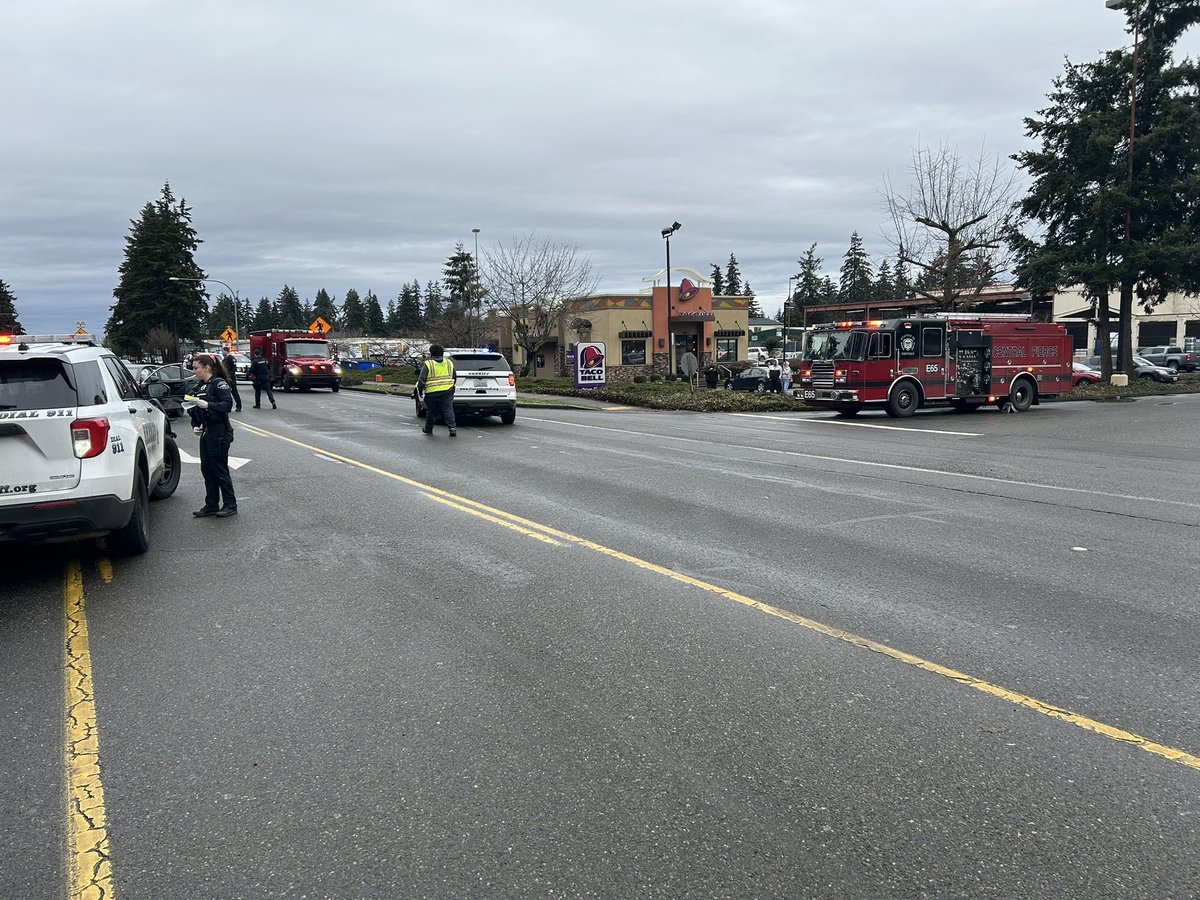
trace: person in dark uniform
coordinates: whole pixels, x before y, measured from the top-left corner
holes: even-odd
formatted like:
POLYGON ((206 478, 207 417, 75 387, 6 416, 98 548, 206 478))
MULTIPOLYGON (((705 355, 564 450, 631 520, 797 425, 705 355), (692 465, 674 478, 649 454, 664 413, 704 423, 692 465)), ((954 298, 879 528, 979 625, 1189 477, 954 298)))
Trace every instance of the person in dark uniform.
POLYGON ((237 412, 241 412, 242 408, 242 403, 237 385, 236 372, 236 364, 230 349, 226 348, 224 357, 222 361, 224 370, 224 376, 231 390, 235 403, 237 412))
POLYGON ((199 436, 200 466, 206 489, 205 505, 192 513, 196 517, 229 517, 237 514, 238 508, 228 464, 228 451, 234 437, 229 417, 234 405, 233 393, 223 375, 221 363, 210 354, 197 355, 193 362, 193 372, 202 384, 197 395, 186 395, 185 399, 196 404, 191 413, 194 430, 199 436))
POLYGON ((270 365, 264 356, 262 348, 258 346, 255 350, 250 370, 255 395, 254 408, 261 408, 261 392, 265 390, 273 409, 277 409, 271 383, 270 365))
POLYGON ((716 389, 719 378, 719 373, 717 367, 711 364, 705 369, 705 379, 707 389, 711 390, 716 389))

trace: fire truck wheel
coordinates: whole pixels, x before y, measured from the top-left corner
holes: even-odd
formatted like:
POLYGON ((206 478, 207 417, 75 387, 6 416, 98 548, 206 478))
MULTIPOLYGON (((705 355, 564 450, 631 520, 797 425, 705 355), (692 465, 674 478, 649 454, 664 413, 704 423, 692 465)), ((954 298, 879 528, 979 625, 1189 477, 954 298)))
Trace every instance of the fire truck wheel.
POLYGON ((1010 392, 1010 403, 1017 412, 1027 411, 1032 405, 1034 397, 1034 387, 1028 378, 1018 378, 1013 383, 1010 392))
POLYGON ((886 410, 890 416, 898 418, 909 417, 914 414, 920 403, 919 391, 915 384, 909 381, 902 381, 893 387, 890 394, 886 410))

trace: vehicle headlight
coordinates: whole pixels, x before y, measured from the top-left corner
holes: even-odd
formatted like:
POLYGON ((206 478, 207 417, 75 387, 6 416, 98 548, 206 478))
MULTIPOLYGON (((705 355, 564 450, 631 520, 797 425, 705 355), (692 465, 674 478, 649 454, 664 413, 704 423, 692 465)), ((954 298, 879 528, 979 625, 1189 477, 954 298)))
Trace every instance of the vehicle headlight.
POLYGON ((302 370, 299 366, 295 365, 290 367, 289 368, 289 372, 294 375, 300 375, 302 370))
POLYGON ((340 376, 343 372, 342 368, 338 365, 334 364, 332 368, 333 373, 340 376))

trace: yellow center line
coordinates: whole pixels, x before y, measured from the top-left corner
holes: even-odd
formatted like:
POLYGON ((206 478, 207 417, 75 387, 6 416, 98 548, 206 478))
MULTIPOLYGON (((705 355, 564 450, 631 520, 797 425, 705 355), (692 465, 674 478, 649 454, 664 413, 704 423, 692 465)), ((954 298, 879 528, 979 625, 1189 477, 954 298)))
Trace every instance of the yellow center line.
POLYGON ((532 529, 523 527, 500 518, 455 502, 445 497, 437 496, 427 492, 422 492, 422 495, 430 499, 518 532, 543 542, 556 546, 562 546, 561 542, 532 529))
POLYGON ((417 488, 431 498, 458 507, 482 511, 484 518, 503 520, 611 557, 769 615, 896 661, 952 680, 961 685, 1116 741, 1132 745, 1152 754, 1200 771, 1200 757, 1183 750, 1153 741, 1135 733, 1109 725, 867 638, 816 621, 594 542, 451 493, 392 472, 256 427, 242 425, 260 436, 275 438, 417 488))
POLYGON ((73 900, 110 900, 114 897, 113 876, 99 759, 99 736, 92 680, 90 653, 81 568, 78 559, 72 559, 67 566, 64 582, 65 612, 65 693, 66 719, 64 760, 66 774, 68 899, 73 900))

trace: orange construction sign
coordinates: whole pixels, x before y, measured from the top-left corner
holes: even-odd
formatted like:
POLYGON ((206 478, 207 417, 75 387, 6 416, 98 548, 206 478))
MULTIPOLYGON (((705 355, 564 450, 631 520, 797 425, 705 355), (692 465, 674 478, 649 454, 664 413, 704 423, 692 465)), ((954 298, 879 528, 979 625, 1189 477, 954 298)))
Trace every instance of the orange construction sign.
POLYGON ((222 340, 228 342, 236 342, 237 338, 237 332, 231 327, 227 327, 221 334, 222 340))
POLYGON ((331 325, 321 317, 318 316, 309 327, 309 332, 318 332, 325 334, 332 330, 331 325))

